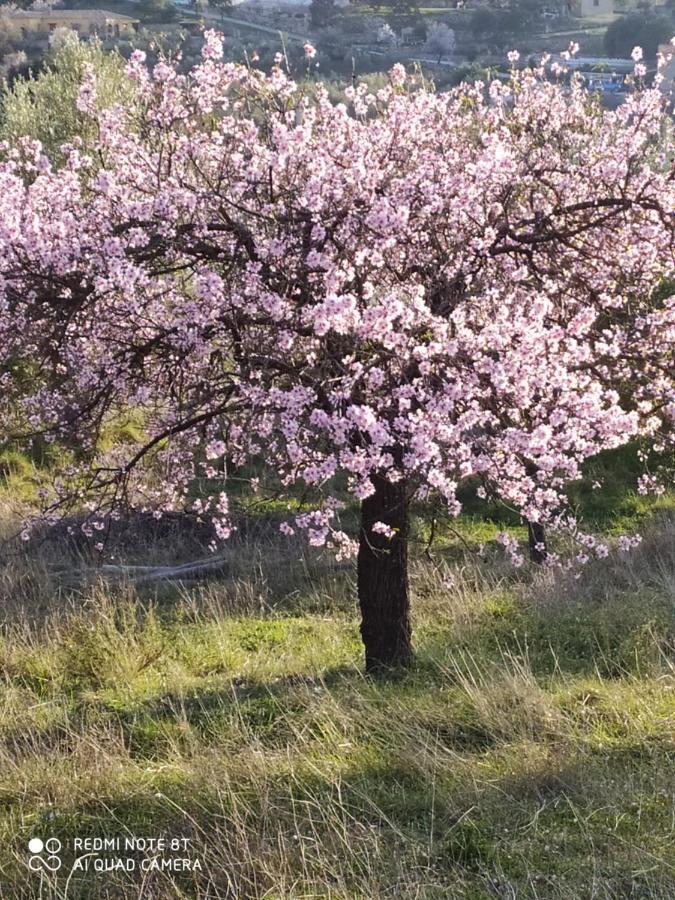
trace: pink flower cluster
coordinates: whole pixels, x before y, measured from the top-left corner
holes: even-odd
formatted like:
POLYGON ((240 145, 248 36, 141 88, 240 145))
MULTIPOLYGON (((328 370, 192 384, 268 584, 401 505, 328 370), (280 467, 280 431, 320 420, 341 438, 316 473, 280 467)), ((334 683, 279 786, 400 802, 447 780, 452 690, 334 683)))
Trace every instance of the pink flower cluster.
MULTIPOLYGON (((352 553, 329 499, 338 480, 359 500, 371 495, 374 474, 440 494, 453 516, 462 509, 456 493, 471 478, 486 496, 500 497, 535 522, 564 523, 565 489, 589 457, 639 436, 665 447, 672 441, 675 395, 671 358, 675 342, 675 300, 654 290, 673 273, 675 186, 669 174, 673 140, 657 89, 637 91, 617 111, 603 111, 574 80, 570 89, 547 82, 542 70, 513 70, 511 83, 463 85, 441 95, 407 84, 400 65, 377 96, 356 85, 347 104, 333 104, 320 84, 309 98, 278 66, 270 75, 222 61, 221 36, 210 32, 200 65, 184 76, 166 59, 149 71, 140 53, 127 66, 140 100, 133 109, 96 110, 96 84, 88 72, 77 106, 97 120, 98 141, 90 154, 73 145, 63 167, 53 167, 38 144, 27 140, 2 148, 0 160, 0 412, 4 435, 77 440, 84 461, 61 477, 45 505, 50 512, 87 501, 100 515, 125 503, 164 510, 182 504, 197 474, 217 475, 210 461, 226 456, 236 465, 263 456, 284 488, 304 484, 315 506, 294 523, 315 543, 352 553), (109 421, 133 408, 144 422, 145 443, 104 449, 98 437, 109 421)), ((217 497, 210 506, 223 539, 229 532, 226 499, 217 497)), ((521 558, 506 536, 503 540, 516 563, 521 558)))

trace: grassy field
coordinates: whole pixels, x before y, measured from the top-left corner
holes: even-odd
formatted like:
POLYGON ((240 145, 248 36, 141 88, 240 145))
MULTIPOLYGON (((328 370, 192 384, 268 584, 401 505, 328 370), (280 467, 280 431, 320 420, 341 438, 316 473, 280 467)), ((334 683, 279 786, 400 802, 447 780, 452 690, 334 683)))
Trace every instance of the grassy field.
MULTIPOLYGON (((0 596, 5 617, 0 642, 0 898, 424 898, 673 898, 675 888, 675 517, 665 508, 648 521, 639 550, 589 564, 580 576, 508 568, 490 545, 490 522, 461 522, 467 541, 488 540, 486 558, 476 557, 449 536, 432 562, 418 554, 413 575, 417 661, 414 670, 399 679, 375 682, 363 677, 352 569, 280 542, 275 528, 254 530, 228 548, 222 577, 202 585, 154 588, 54 577, 49 567, 56 550, 45 546, 37 557, 12 560, 0 570, 0 596), (200 860, 201 870, 178 872, 147 868, 154 854, 132 853, 136 871, 72 871, 75 837, 186 837, 190 846, 177 856, 200 860), (29 871, 27 842, 34 837, 60 839, 62 868, 55 874, 29 871)), ((157 558, 174 558, 179 551, 176 535, 154 544, 157 558)))

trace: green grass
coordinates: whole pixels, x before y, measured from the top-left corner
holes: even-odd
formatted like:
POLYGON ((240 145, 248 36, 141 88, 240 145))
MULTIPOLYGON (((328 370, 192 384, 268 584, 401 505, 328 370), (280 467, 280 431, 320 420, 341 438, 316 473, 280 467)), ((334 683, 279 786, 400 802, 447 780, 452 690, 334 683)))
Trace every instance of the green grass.
MULTIPOLYGON (((642 545, 631 557, 617 553, 586 568, 580 578, 526 570, 514 574, 494 558, 484 562, 470 554, 416 562, 413 577, 417 659, 414 670, 399 679, 376 682, 363 678, 351 569, 272 544, 237 549, 239 564, 225 580, 150 596, 94 584, 60 596, 48 582, 42 604, 7 619, 0 644, 0 897, 323 898, 672 898, 675 894, 675 522, 666 516, 648 529, 642 545), (203 868, 196 873, 90 873, 65 885, 75 837, 128 835, 189 837, 203 868), (26 841, 35 834, 62 839, 64 868, 55 879, 27 871, 26 841), (450 572, 456 585, 443 587, 450 572)), ((0 586, 6 600, 25 583, 6 573, 0 586)))
MULTIPOLYGON (((248 524, 225 553, 226 575, 199 586, 129 587, 80 576, 83 559, 51 544, 0 569, 0 898, 195 898, 524 898, 650 898, 668 900, 675 895, 675 524, 672 494, 653 502, 634 492, 640 468, 634 447, 595 459, 570 496, 583 521, 613 544, 619 531, 644 533, 638 550, 589 563, 579 575, 510 568, 495 544, 496 532, 506 529, 523 541, 526 531, 517 515, 465 491, 465 512, 457 521, 437 523, 431 557, 424 556, 432 525, 429 510, 419 508, 413 525, 415 668, 401 678, 377 682, 364 679, 351 565, 334 563, 278 536, 277 524, 286 504, 256 501, 241 482, 232 503, 248 524), (68 883, 75 836, 190 837, 190 855, 203 865, 197 872, 76 872, 68 883), (27 841, 34 835, 62 840, 64 867, 56 877, 27 870, 27 841)), ((49 458, 26 459, 8 450, 0 460, 5 530, 29 500, 38 480, 49 477, 49 458)), ((175 560, 192 549, 178 531, 131 538, 125 550, 134 559, 175 560)), ((128 440, 136 439, 137 422, 119 424, 128 440)), ((344 521, 353 528, 357 510, 347 507, 344 521)))

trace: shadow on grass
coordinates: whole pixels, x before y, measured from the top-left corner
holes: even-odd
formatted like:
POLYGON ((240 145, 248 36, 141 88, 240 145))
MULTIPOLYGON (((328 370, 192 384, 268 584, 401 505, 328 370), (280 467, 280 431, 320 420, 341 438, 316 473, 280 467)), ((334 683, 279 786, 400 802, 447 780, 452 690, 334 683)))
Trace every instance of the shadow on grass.
MULTIPOLYGON (((661 900, 675 896, 675 877, 667 852, 675 843, 671 809, 675 786, 673 740, 651 740, 629 732, 616 736, 597 708, 598 732, 560 730, 537 712, 537 695, 490 697, 500 728, 465 698, 459 678, 474 677, 481 694, 480 670, 510 678, 518 666, 546 686, 554 675, 566 683, 600 677, 630 682, 672 660, 673 610, 666 601, 623 598, 612 604, 595 603, 546 608, 518 602, 486 604, 467 622, 428 617, 418 630, 418 656, 413 670, 395 679, 373 682, 352 666, 336 666, 319 675, 287 672, 276 677, 228 677, 138 700, 111 704, 88 691, 72 696, 73 709, 67 727, 56 725, 28 736, 5 734, 5 745, 13 756, 66 757, 91 734, 92 745, 107 731, 119 734, 125 752, 118 765, 133 767, 127 777, 117 775, 114 758, 96 790, 60 811, 46 796, 39 801, 7 798, 16 812, 16 855, 31 834, 46 830, 62 839, 117 834, 190 836, 205 868, 197 874, 151 875, 143 882, 146 897, 339 897, 508 897, 541 898, 640 897, 661 900), (535 710, 524 726, 518 719, 527 703, 535 710)), ((70 898, 139 897, 139 874, 107 873, 73 883, 70 898)), ((496 682, 486 681, 485 692, 494 692, 496 682)))
MULTIPOLYGON (((268 770, 227 755, 211 756, 189 774, 163 774, 120 792, 105 790, 63 815, 51 808, 33 817, 34 828, 46 827, 66 843, 76 834, 103 837, 113 834, 187 836, 191 841, 190 855, 201 858, 203 871, 172 877, 181 893, 170 893, 167 883, 151 874, 145 884, 151 897, 237 898, 288 897, 499 897, 548 898, 635 897, 669 900, 675 887, 675 873, 667 855, 674 835, 667 791, 675 787, 675 772, 667 756, 645 756, 639 768, 630 754, 533 755, 531 748, 510 758, 511 770, 458 767, 451 756, 440 754, 431 763, 418 761, 393 733, 391 743, 375 757, 344 765, 340 771, 316 765, 281 766, 271 758, 268 770)), ((70 898, 138 897, 139 876, 115 873, 75 883, 70 898)))

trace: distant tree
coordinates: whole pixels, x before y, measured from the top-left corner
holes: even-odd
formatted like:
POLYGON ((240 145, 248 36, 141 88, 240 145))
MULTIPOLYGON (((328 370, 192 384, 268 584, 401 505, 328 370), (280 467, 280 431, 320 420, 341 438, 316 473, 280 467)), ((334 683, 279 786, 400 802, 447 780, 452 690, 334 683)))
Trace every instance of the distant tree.
POLYGON ((336 6, 334 0, 313 0, 310 4, 310 20, 313 28, 324 28, 332 23, 336 14, 336 6))
POLYGON ((11 25, 9 19, 9 14, 12 8, 4 5, 0 5, 0 59, 6 54, 13 50, 12 33, 11 25))
POLYGON ((133 88, 124 71, 124 60, 116 52, 105 52, 97 39, 82 43, 74 32, 59 36, 47 53, 44 70, 35 77, 19 78, 2 93, 1 102, 0 139, 14 140, 26 136, 39 140, 49 157, 58 163, 62 158, 61 147, 77 136, 87 144, 95 138, 91 118, 84 116, 77 106, 77 100, 85 74, 89 72, 96 80, 96 101, 98 108, 103 109, 117 103, 131 102, 133 88))
POLYGON ((24 9, 29 8, 31 4, 31 0, 13 0, 13 2, 9 2, 4 4, 0 7, 0 12, 4 12, 5 14, 15 9, 24 9))
POLYGON ((651 13, 637 12, 617 19, 608 26, 604 39, 605 49, 609 57, 628 58, 634 46, 641 46, 646 61, 651 61, 655 59, 659 43, 666 43, 672 36, 675 25, 672 17, 667 15, 655 15, 651 13))
POLYGON ((535 32, 542 24, 542 6, 539 0, 516 0, 502 13, 502 26, 506 32, 516 35, 535 32))
POLYGON ((539 5, 531 0, 520 0, 520 2, 515 2, 507 9, 497 9, 479 8, 473 12, 470 23, 471 32, 476 39, 500 46, 514 43, 514 38, 518 35, 532 32, 541 26, 542 17, 539 5))
POLYGON ((451 56, 455 48, 455 35, 453 30, 444 22, 434 22, 428 31, 425 47, 429 52, 437 56, 437 62, 440 63, 442 59, 451 56))
MULTIPOLYGON (((13 52, 5 52, 0 63, 0 82, 5 80, 10 84, 26 70, 28 66, 27 54, 23 51, 15 51, 13 52)), ((0 122, 2 118, 2 114, 0 111, 0 122)))
POLYGON ((227 14, 231 13, 233 6, 233 0, 209 0, 209 7, 220 12, 221 22, 222 22, 227 14))
POLYGON ((395 32, 389 23, 386 22, 379 27, 377 34, 377 42, 391 46, 395 45, 397 40, 395 32))
POLYGON ((334 61, 344 58, 346 49, 345 45, 344 34, 341 30, 334 26, 330 27, 322 28, 317 35, 315 43, 322 56, 326 57, 334 61))
POLYGON ((496 32, 498 25, 498 16, 496 12, 488 8, 482 7, 473 12, 470 23, 470 29, 475 39, 486 39, 492 36, 496 32))
POLYGON ((418 20, 416 20, 413 26, 413 35, 416 40, 421 41, 426 41, 428 34, 428 28, 426 23, 421 15, 418 20))
POLYGON ((63 47, 69 43, 74 37, 80 40, 74 34, 72 29, 66 26, 60 26, 50 33, 48 41, 49 46, 52 52, 55 54, 63 47))
POLYGON ((494 72, 486 68, 479 63, 474 62, 461 65, 450 70, 449 84, 453 86, 457 85, 463 82, 470 83, 474 83, 477 81, 483 81, 490 84, 494 77, 494 72))
POLYGON ((143 20, 149 22, 169 22, 175 19, 178 15, 178 11, 172 0, 143 0, 138 4, 143 20))
POLYGON ((344 34, 353 37, 362 37, 367 31, 372 29, 372 20, 368 17, 361 15, 347 15, 340 18, 340 27, 344 34))

